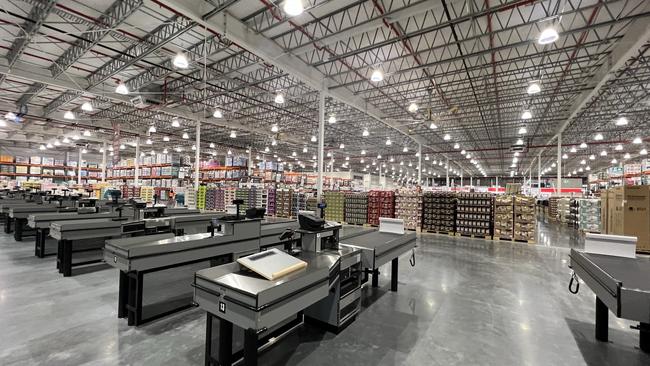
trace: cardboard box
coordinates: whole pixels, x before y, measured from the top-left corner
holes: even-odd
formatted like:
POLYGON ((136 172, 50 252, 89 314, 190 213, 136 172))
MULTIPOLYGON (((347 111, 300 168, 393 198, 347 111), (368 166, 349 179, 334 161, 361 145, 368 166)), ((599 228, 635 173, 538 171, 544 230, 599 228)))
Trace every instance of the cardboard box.
POLYGON ((608 222, 609 228, 608 233, 615 235, 624 235, 624 209, 623 205, 625 200, 625 185, 620 187, 616 187, 611 189, 609 193, 609 200, 608 204, 609 212, 608 222))
POLYGON ((601 233, 603 234, 607 234, 609 233, 608 229, 608 198, 609 194, 608 190, 602 190, 601 193, 601 233))
POLYGON ((650 250, 650 186, 627 186, 625 189, 625 199, 623 203, 623 220, 624 222, 623 235, 637 237, 637 250, 642 250, 646 251, 650 250))

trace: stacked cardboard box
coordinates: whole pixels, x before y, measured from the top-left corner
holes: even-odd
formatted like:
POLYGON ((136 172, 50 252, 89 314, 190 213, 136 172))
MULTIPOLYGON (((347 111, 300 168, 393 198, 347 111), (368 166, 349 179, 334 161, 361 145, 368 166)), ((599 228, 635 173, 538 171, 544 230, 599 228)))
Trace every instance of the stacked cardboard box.
POLYGON ((609 193, 610 201, 609 209, 610 213, 610 233, 616 235, 633 236, 637 238, 637 251, 644 252, 650 252, 650 186, 624 186, 611 189, 609 193))
POLYGON ((570 219, 570 203, 571 199, 569 198, 564 197, 558 199, 558 208, 557 206, 558 221, 563 224, 568 224, 570 219))
POLYGON ((307 198, 306 194, 302 192, 294 191, 293 194, 292 198, 291 217, 298 217, 299 211, 303 211, 307 210, 307 198))
POLYGON ((454 233, 455 231, 456 209, 456 194, 453 192, 426 192, 423 196, 423 211, 422 226, 423 230, 439 232, 454 233))
POLYGON ((341 192, 330 192, 332 191, 323 193, 324 200, 327 206, 325 210, 325 219, 329 221, 343 222, 345 219, 344 215, 345 201, 345 193, 341 192))
POLYGON ((549 203, 549 209, 548 216, 549 220, 553 220, 554 221, 558 220, 558 203, 559 197, 555 196, 551 196, 553 197, 549 197, 548 201, 549 203))
POLYGON ((283 217, 290 217, 292 212, 292 204, 293 190, 289 189, 277 189, 276 192, 276 216, 283 217))
POLYGON ((379 225, 379 217, 388 218, 393 218, 395 213, 394 209, 395 205, 395 193, 392 191, 370 191, 368 195, 368 222, 372 225, 379 225))
POLYGON ((492 235, 493 210, 493 198, 491 194, 487 193, 458 193, 458 204, 456 218, 456 230, 458 234, 483 236, 487 237, 492 235))
POLYGON ((363 224, 367 223, 367 217, 368 197, 366 193, 348 193, 345 198, 345 222, 352 224, 363 224))
POLYGON ((608 219, 609 203, 609 190, 603 190, 599 193, 601 194, 600 200, 601 198, 601 209, 600 213, 601 227, 601 233, 606 234, 609 232, 609 223, 608 219))
POLYGON ((275 215, 276 213, 276 191, 274 188, 270 188, 267 192, 267 201, 266 206, 268 215, 275 215))
POLYGON ((197 191, 196 202, 196 208, 199 209, 205 209, 205 203, 207 187, 204 185, 200 185, 197 191))
POLYGON ((504 239, 514 239, 514 196, 510 195, 502 195, 495 198, 494 230, 494 237, 504 239))
POLYGON ((530 241, 534 241, 536 237, 536 222, 535 199, 536 198, 522 195, 516 195, 514 198, 514 240, 530 241))
POLYGON ((594 232, 598 233, 601 232, 601 199, 577 199, 578 209, 578 219, 579 229, 585 232, 594 232))
POLYGON ((411 190, 400 190, 395 197, 395 214, 396 218, 404 220, 404 227, 407 229, 414 230, 421 227, 422 207, 422 195, 418 192, 411 190))

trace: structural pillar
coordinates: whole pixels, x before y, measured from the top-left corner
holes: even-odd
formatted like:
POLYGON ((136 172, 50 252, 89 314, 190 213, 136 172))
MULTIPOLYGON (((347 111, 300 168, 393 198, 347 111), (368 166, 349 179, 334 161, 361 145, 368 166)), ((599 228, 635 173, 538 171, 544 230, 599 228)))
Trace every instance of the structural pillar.
POLYGON ((254 166, 252 159, 252 149, 249 145, 248 150, 248 175, 250 178, 253 174, 253 164, 254 166))
POLYGON ((450 187, 449 174, 449 160, 447 157, 446 162, 446 187, 448 191, 450 187))
POLYGON ((422 183, 422 147, 420 143, 418 143, 418 185, 421 185, 422 183))
POLYGON ((560 132, 558 135, 557 156, 557 163, 556 161, 557 169, 557 195, 561 194, 562 182, 562 135, 560 132))
POLYGON ((321 202, 322 198, 323 188, 324 156, 324 141, 325 119, 325 98, 326 90, 324 87, 319 94, 319 123, 318 136, 317 169, 317 201, 321 202))
POLYGON ((77 184, 80 185, 81 185, 81 176, 82 158, 82 148, 79 148, 78 151, 78 155, 77 174, 77 184))
POLYGON ((140 172, 139 168, 140 154, 140 140, 139 136, 137 137, 136 138, 135 154, 134 165, 135 163, 134 170, 134 184, 136 187, 139 186, 139 178, 140 172))
POLYGON ((102 176, 101 181, 104 182, 105 182, 106 176, 106 170, 107 150, 107 146, 106 142, 103 142, 102 155, 102 176))
POLYGON ((541 195, 541 156, 542 155, 538 156, 538 196, 541 195))
POLYGON ((495 182, 497 183, 495 184, 498 189, 499 185, 499 177, 497 176, 495 177, 496 181, 495 182))
POLYGON ((473 187, 473 176, 470 176, 470 187, 473 187))
POLYGON ((201 127, 200 120, 197 119, 196 124, 195 144, 196 148, 195 153, 195 164, 194 168, 195 172, 194 177, 194 189, 198 191, 199 184, 200 178, 199 180, 200 157, 200 139, 201 127))
POLYGON ((463 187, 464 185, 463 173, 461 170, 460 175, 460 186, 463 187))

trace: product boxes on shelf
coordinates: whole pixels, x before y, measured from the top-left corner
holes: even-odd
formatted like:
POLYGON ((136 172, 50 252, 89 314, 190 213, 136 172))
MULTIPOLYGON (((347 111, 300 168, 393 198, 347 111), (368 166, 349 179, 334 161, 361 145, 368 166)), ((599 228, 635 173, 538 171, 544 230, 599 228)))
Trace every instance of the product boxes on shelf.
POLYGON ((601 232, 601 199, 577 199, 578 207, 578 225, 580 230, 584 232, 599 233, 601 232))
POLYGON ((421 227, 422 209, 422 195, 416 191, 403 189, 399 191, 395 197, 395 217, 404 220, 404 226, 406 229, 415 230, 421 227))
POLYGON ((522 195, 514 195, 514 239, 522 241, 534 241, 536 237, 536 216, 535 199, 536 198, 522 195))
POLYGON ((348 193, 345 198, 345 221, 349 224, 363 224, 367 223, 368 203, 368 197, 367 193, 348 193))
POLYGON ((502 239, 514 239, 514 200, 512 195, 501 195, 496 197, 495 198, 494 229, 494 237, 502 239))
POLYGON ((394 218, 395 198, 395 193, 392 191, 370 191, 368 194, 368 223, 377 226, 379 225, 379 218, 383 217, 386 218, 394 218))
POLYGON ((345 220, 344 210, 345 208, 345 193, 341 192, 334 192, 328 191, 323 194, 324 201, 327 206, 325 209, 325 219, 329 221, 344 222, 345 220))
POLYGON ((452 192, 426 192, 423 196, 423 206, 422 229, 430 232, 449 233, 455 233, 456 213, 456 193, 452 192))
POLYGON ((477 236, 488 237, 492 235, 493 209, 493 196, 489 193, 459 193, 457 197, 456 230, 458 234, 465 235, 473 235, 477 236))

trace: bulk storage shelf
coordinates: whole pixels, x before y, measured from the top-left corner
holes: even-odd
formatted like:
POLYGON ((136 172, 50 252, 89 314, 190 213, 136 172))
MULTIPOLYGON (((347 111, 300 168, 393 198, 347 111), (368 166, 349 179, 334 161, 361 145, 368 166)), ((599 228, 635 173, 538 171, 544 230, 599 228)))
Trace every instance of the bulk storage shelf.
POLYGON ((421 228, 422 206, 422 197, 420 193, 415 191, 403 189, 399 191, 395 197, 395 217, 399 219, 403 219, 405 229, 414 230, 421 228))
POLYGON ((494 229, 493 235, 495 239, 508 240, 512 240, 514 237, 514 201, 512 195, 502 195, 495 197, 494 229))
POLYGON ((535 205, 536 201, 534 197, 530 197, 522 195, 516 195, 514 198, 514 233, 513 238, 515 241, 519 241, 531 243, 535 243, 536 233, 536 209, 535 205))
POLYGON ((375 191, 377 190, 368 192, 368 224, 375 226, 379 226, 379 217, 388 218, 394 218, 395 212, 395 193, 392 191, 375 191))
POLYGON ((323 193, 324 202, 325 202, 327 206, 325 210, 325 220, 331 221, 335 221, 341 223, 345 221, 344 208, 345 210, 345 193, 341 192, 335 192, 329 191, 323 193))
POLYGON ((348 193, 345 197, 345 222, 349 224, 356 225, 362 225, 367 223, 367 219, 368 197, 367 193, 348 193))

